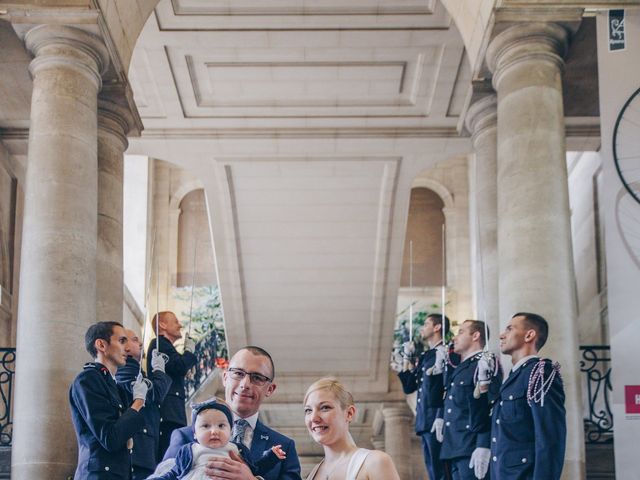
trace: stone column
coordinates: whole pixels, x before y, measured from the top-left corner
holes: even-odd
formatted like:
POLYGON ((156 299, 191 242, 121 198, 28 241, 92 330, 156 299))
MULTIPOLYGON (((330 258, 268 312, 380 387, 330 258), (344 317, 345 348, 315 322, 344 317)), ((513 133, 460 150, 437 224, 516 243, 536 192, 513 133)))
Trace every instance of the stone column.
POLYGON ((12 451, 12 479, 65 478, 73 474, 76 462, 75 439, 68 406, 68 387, 89 356, 83 349, 85 329, 96 320, 97 157, 97 95, 101 85, 101 76, 107 65, 109 54, 99 38, 76 28, 44 25, 30 30, 25 37, 26 45, 35 57, 29 66, 33 81, 25 197, 18 321, 16 386, 14 397, 14 433, 12 451))
POLYGON ((406 405, 399 407, 387 407, 382 410, 384 418, 384 434, 385 450, 391 457, 402 480, 411 480, 411 438, 413 434, 412 426, 413 416, 406 405))
POLYGON ((471 177, 474 183, 475 197, 475 224, 472 229, 476 231, 475 241, 477 254, 476 265, 476 300, 478 318, 486 321, 490 331, 490 345, 497 348, 500 325, 498 302, 497 218, 497 99, 495 94, 489 94, 474 102, 469 108, 466 118, 466 126, 471 133, 475 157, 471 166, 471 177))
POLYGON ((576 313, 566 161, 565 134, 561 78, 564 56, 568 46, 568 33, 563 27, 552 23, 525 23, 510 28, 497 35, 488 48, 487 61, 493 75, 493 85, 498 95, 498 238, 499 308, 503 323, 517 311, 530 311, 542 314, 550 323, 550 336, 541 354, 560 361, 565 386, 568 436, 563 479, 584 479, 584 445, 578 364, 576 313))
POLYGON ((123 155, 128 145, 127 134, 132 129, 132 116, 127 108, 123 107, 119 101, 126 96, 122 88, 108 88, 100 94, 98 105, 98 227, 97 254, 97 321, 115 321, 122 322, 123 308, 123 155))

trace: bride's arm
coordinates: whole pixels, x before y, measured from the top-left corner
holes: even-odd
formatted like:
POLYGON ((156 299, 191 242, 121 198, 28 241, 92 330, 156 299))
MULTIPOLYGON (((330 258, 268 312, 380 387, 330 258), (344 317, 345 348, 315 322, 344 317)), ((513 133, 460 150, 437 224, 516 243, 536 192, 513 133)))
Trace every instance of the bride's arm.
POLYGON ((383 479, 388 480, 400 480, 399 475, 390 456, 384 452, 373 450, 367 457, 362 470, 365 476, 358 475, 358 479, 375 480, 383 479))

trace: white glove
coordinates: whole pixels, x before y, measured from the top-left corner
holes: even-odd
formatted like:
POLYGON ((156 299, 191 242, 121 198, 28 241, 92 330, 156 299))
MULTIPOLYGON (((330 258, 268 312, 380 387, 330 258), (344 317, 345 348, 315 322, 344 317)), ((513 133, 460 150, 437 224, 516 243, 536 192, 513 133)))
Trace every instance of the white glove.
POLYGON ((436 348, 435 362, 433 366, 426 371, 426 375, 438 375, 444 372, 445 367, 446 363, 446 353, 444 345, 438 345, 436 348))
POLYGON ((408 341, 403 343, 403 352, 406 357, 408 357, 412 356, 415 351, 415 346, 414 342, 410 341, 408 341))
POLYGON ((486 385, 490 384, 495 368, 495 359, 490 352, 484 352, 478 361, 477 370, 477 378, 479 383, 486 385))
POLYGON ((144 402, 146 400, 146 396, 149 388, 150 381, 144 378, 140 372, 132 386, 133 400, 139 399, 144 402))
POLYGON ((490 461, 491 452, 489 448, 477 447, 473 452, 470 459, 469 468, 474 468, 474 473, 477 479, 482 479, 486 476, 488 469, 490 461))
POLYGON ((187 351, 194 352, 196 344, 195 340, 190 337, 191 336, 186 336, 184 342, 184 350, 187 351))
POLYGON ((496 360, 492 353, 487 351, 488 352, 483 352, 478 362, 476 369, 476 377, 477 379, 473 394, 476 399, 481 397, 480 396, 484 393, 488 392, 495 369, 495 364, 496 360))
POLYGON ((431 433, 435 433, 436 438, 438 442, 442 443, 444 438, 443 432, 444 424, 444 420, 441 418, 436 418, 433 424, 431 429, 431 433))
POLYGON ((151 361, 152 371, 160 371, 165 374, 165 365, 168 357, 165 354, 159 353, 157 349, 152 349, 152 357, 151 361))

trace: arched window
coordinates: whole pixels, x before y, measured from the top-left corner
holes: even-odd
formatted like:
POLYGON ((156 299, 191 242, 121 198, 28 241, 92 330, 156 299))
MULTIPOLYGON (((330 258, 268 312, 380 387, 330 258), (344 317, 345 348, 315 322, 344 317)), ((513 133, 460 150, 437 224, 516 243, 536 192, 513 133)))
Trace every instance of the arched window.
POLYGON ((444 204, 441 198, 430 189, 420 187, 412 189, 411 193, 404 249, 401 282, 401 287, 409 287, 410 283, 410 240, 413 244, 413 287, 441 286, 443 282, 443 264, 442 227, 445 221, 443 210, 444 204))
POLYGON ((176 287, 191 286, 193 279, 194 251, 197 247, 195 263, 195 286, 210 286, 217 285, 214 260, 204 190, 198 189, 192 191, 185 195, 180 203, 180 214, 178 224, 178 253, 176 287))

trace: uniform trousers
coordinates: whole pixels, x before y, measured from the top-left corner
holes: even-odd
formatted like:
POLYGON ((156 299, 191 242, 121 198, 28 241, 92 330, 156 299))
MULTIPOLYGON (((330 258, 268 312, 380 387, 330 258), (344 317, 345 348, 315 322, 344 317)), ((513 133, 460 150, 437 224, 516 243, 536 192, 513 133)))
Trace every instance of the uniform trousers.
MULTIPOLYGON (((459 457, 451 459, 445 461, 449 465, 449 469, 451 474, 451 480, 477 480, 473 468, 469 468, 470 457, 459 457)), ((488 471, 483 480, 489 480, 489 473, 488 471)))
POLYGON ((435 434, 426 432, 421 434, 421 440, 423 451, 423 455, 430 480, 443 480, 445 479, 443 462, 440 459, 440 455, 441 443, 437 441, 435 434))

